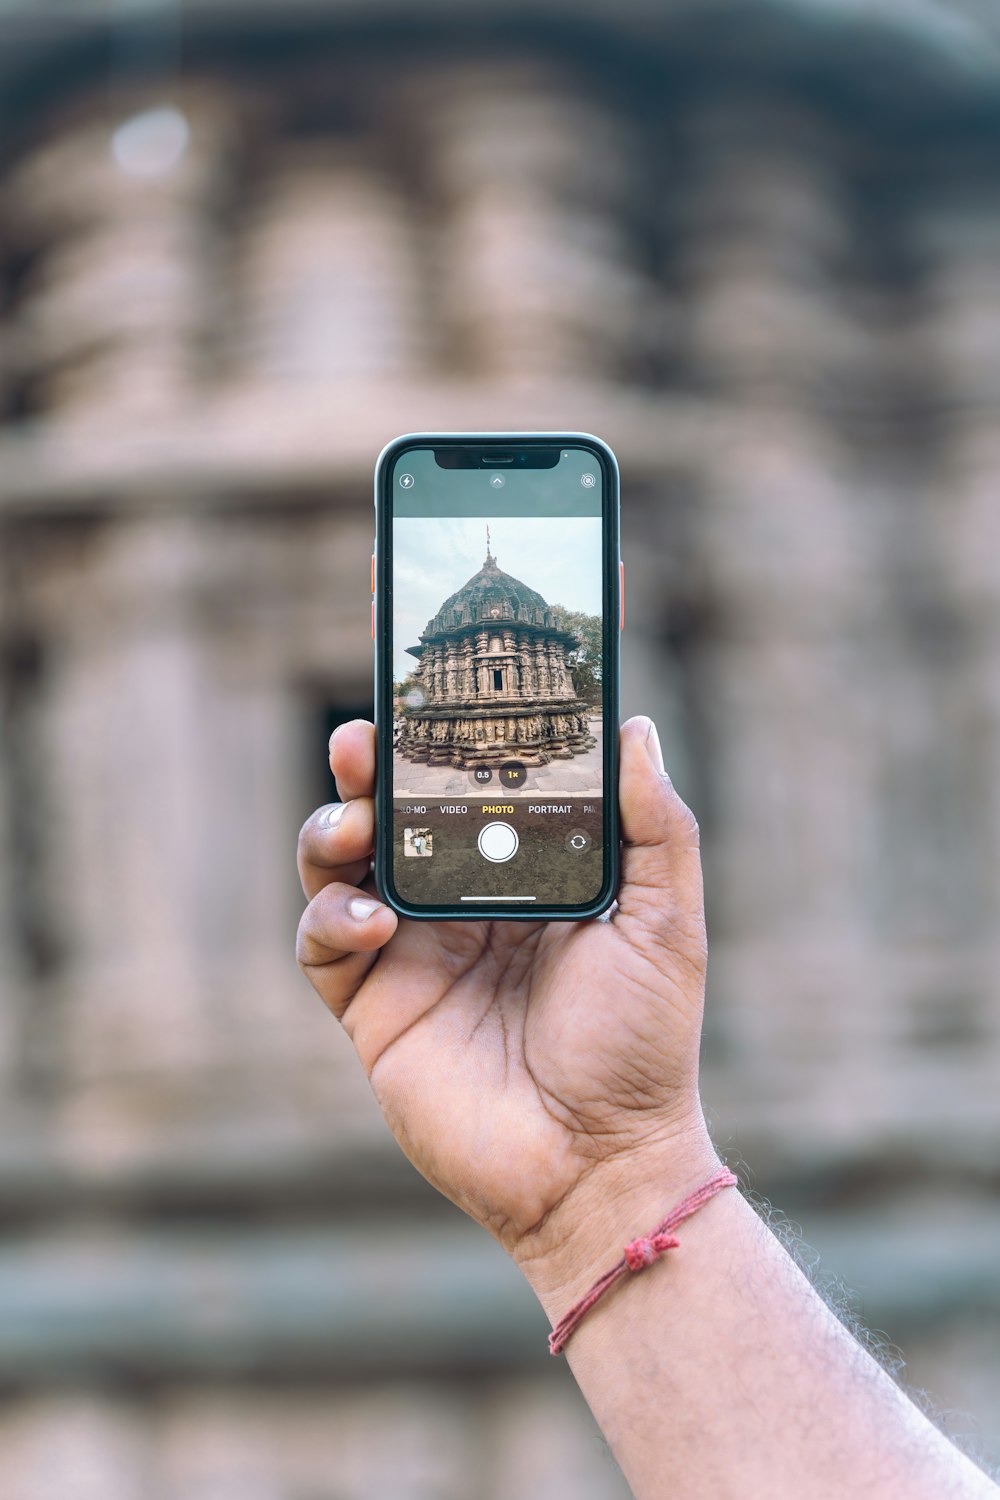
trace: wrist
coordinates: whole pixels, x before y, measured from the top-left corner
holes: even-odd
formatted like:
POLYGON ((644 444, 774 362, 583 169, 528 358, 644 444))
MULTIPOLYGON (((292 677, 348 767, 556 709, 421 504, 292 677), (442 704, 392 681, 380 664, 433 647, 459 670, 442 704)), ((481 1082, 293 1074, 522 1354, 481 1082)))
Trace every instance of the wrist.
POLYGON ((700 1115, 697 1120, 654 1146, 638 1148, 594 1167, 536 1228, 522 1238, 511 1254, 550 1317, 555 1317, 622 1256, 625 1245, 660 1222, 674 1204, 716 1172, 722 1164, 700 1115))

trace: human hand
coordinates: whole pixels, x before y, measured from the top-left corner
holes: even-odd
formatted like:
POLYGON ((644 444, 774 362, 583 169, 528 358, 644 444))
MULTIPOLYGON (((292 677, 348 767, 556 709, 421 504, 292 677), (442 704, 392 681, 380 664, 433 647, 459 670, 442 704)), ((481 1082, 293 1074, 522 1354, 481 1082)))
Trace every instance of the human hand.
POLYGON ((621 728, 620 790, 623 879, 611 917, 575 922, 421 922, 401 920, 376 897, 370 862, 374 838, 374 729, 366 720, 346 723, 330 738, 330 764, 346 802, 316 810, 299 835, 298 868, 308 903, 297 934, 297 960, 356 1048, 386 1121, 405 1154, 429 1182, 489 1231, 523 1267, 560 1264, 566 1276, 581 1274, 580 1260, 569 1270, 580 1223, 606 1215, 612 1237, 627 1211, 660 1216, 672 1197, 718 1165, 704 1123, 696 1087, 707 952, 698 826, 666 776, 653 723, 640 716, 621 728))

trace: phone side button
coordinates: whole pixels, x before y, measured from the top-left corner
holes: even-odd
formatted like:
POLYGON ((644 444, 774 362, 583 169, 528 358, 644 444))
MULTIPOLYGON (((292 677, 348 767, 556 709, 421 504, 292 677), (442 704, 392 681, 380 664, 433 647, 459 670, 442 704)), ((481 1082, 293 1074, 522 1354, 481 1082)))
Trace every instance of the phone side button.
POLYGON ((620 560, 620 631, 624 630, 624 562, 620 560))
POLYGON ((371 556, 371 592, 374 597, 375 590, 375 553, 373 552, 371 556))
POLYGON ((371 606, 371 638, 373 642, 375 639, 375 604, 373 598, 371 606))

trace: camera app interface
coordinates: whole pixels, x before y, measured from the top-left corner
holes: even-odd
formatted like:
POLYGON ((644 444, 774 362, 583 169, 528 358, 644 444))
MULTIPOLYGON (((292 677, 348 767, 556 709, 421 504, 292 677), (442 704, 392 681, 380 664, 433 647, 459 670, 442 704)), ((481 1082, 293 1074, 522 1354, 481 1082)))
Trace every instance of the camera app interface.
POLYGON ((414 904, 584 904, 599 896, 603 876, 602 471, 593 453, 561 448, 553 468, 519 467, 517 458, 492 468, 443 468, 430 449, 409 451, 397 458, 392 477, 393 879, 400 898, 414 904))

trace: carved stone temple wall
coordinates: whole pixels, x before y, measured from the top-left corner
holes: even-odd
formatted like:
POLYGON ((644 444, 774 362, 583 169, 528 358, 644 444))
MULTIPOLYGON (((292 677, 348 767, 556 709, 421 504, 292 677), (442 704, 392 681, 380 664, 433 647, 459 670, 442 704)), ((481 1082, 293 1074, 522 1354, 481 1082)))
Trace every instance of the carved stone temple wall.
POLYGON ((409 653, 418 659, 414 695, 423 701, 405 708, 397 750, 411 761, 468 768, 496 765, 510 759, 537 766, 585 752, 597 742, 587 726, 587 704, 576 696, 568 654, 580 643, 575 634, 560 627, 556 616, 540 595, 501 570, 490 552, 479 572, 444 602, 409 653))

